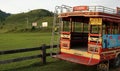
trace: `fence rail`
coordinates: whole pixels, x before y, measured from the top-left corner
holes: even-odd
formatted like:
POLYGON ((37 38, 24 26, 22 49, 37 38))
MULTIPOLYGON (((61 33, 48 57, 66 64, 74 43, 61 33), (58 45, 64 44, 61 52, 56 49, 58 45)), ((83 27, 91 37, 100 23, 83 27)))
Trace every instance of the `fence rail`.
MULTIPOLYGON (((19 53, 27 52, 34 51, 41 50, 41 54, 30 56, 22 57, 11 59, 6 60, 2 60, 1 59, 0 64, 5 64, 9 63, 22 61, 27 60, 38 58, 41 58, 43 64, 47 63, 46 62, 46 57, 51 55, 49 54, 51 53, 46 53, 46 49, 49 49, 50 47, 51 46, 46 46, 45 44, 40 47, 28 48, 19 49, 11 50, 0 51, 0 55, 12 54, 19 53)), ((53 45, 53 48, 56 48, 57 46, 58 45, 53 45)), ((54 52, 53 54, 55 54, 54 52)))

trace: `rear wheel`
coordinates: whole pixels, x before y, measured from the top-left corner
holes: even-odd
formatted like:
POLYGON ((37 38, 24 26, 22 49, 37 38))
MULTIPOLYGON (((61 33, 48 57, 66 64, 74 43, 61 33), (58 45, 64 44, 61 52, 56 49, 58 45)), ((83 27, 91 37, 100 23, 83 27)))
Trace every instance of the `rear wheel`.
POLYGON ((116 67, 120 67, 120 55, 118 56, 117 57, 114 61, 114 62, 113 66, 116 67))
POLYGON ((97 67, 97 71, 109 71, 109 63, 107 62, 103 63, 100 63, 97 67))

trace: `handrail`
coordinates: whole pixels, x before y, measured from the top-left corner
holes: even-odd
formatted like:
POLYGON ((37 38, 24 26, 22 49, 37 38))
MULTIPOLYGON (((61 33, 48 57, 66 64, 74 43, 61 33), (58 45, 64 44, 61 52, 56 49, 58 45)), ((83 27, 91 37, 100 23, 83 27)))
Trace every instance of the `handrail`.
POLYGON ((67 12, 71 12, 72 11, 72 7, 65 5, 61 5, 62 12, 60 13, 67 12), (64 10, 65 10, 65 11, 64 12, 64 10))
MULTIPOLYGON (((80 12, 100 12, 112 14, 116 14, 116 12, 117 14, 116 9, 114 9, 102 6, 87 6, 88 8, 88 10, 80 10, 80 12)), ((76 11, 73 11, 73 9, 75 7, 71 7, 66 5, 61 5, 60 7, 62 8, 62 12, 64 8, 65 9, 67 10, 61 13, 74 12, 76 11)), ((82 6, 75 6, 78 7, 84 7, 82 6)), ((78 9, 77 13, 79 11, 78 9)))
POLYGON ((93 12, 101 12, 105 13, 116 14, 116 10, 114 9, 102 6, 88 6, 89 11, 88 9, 88 11, 93 12))

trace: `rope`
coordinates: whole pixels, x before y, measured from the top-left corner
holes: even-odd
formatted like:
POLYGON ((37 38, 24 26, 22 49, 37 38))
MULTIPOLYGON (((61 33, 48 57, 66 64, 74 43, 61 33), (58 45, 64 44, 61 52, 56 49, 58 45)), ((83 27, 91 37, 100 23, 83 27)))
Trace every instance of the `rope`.
POLYGON ((99 39, 100 39, 100 35, 98 39, 96 39, 97 43, 96 42, 96 46, 95 48, 94 46, 94 51, 93 51, 91 56, 88 62, 88 64, 90 64, 94 54, 96 48, 97 48, 99 39))

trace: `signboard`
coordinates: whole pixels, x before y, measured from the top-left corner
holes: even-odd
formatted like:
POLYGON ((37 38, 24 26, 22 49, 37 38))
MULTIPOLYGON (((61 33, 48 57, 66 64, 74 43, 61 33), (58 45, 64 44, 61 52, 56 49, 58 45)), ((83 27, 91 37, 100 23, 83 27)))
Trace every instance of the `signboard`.
POLYGON ((103 48, 108 48, 119 47, 120 45, 120 35, 103 35, 103 48))
POLYGON ((102 18, 90 18, 90 24, 93 25, 102 25, 102 18))
POLYGON ((33 26, 37 27, 35 26, 37 26, 37 22, 33 22, 32 25, 33 26))
POLYGON ((119 14, 120 16, 120 8, 118 6, 117 8, 117 14, 119 14))
POLYGON ((42 27, 48 27, 48 22, 42 22, 42 27))
POLYGON ((74 8, 73 6, 73 11, 87 11, 88 10, 88 6, 75 6, 74 8))

